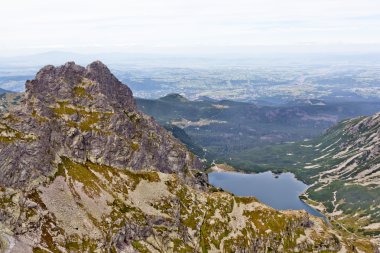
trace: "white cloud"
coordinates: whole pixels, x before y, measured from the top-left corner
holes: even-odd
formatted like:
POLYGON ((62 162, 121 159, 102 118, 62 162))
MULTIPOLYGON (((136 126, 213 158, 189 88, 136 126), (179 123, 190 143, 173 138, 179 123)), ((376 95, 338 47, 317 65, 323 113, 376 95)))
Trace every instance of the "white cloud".
POLYGON ((8 54, 24 50, 29 51, 55 48, 58 49, 80 51, 126 51, 131 50, 154 51, 158 48, 196 48, 201 45, 203 51, 216 46, 220 48, 229 47, 267 45, 289 45, 293 46, 306 43, 326 45, 347 44, 380 44, 380 2, 376 0, 321 0, 317 1, 305 0, 149 0, 109 0, 105 1, 89 0, 5 0, 1 2, 0 15, 0 54, 8 54))

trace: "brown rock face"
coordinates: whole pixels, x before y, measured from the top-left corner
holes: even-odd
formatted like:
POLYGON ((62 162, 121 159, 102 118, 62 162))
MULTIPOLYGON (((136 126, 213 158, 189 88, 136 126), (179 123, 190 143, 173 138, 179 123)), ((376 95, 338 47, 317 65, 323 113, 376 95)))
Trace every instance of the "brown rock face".
POLYGON ((154 170, 171 173, 176 173, 185 180, 194 180, 193 170, 201 169, 201 163, 180 143, 170 134, 156 123, 153 119, 137 111, 131 90, 117 79, 102 62, 94 62, 85 68, 70 62, 60 67, 46 66, 39 71, 34 80, 26 81, 26 94, 21 106, 8 114, 0 123, 0 185, 18 187, 25 186, 40 177, 44 178, 53 175, 63 156, 78 162, 84 162, 88 161, 102 165, 139 170, 154 170))

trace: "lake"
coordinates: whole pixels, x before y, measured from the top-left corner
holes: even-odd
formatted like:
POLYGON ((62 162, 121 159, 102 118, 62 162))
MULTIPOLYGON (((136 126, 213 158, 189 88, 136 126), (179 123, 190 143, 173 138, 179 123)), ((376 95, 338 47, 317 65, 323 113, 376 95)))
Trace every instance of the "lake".
POLYGON ((208 174, 210 184, 239 196, 254 196, 262 202, 278 210, 304 210, 313 215, 326 219, 323 215, 299 199, 300 194, 304 192, 309 186, 295 178, 294 174, 290 173, 284 173, 276 175, 271 172, 267 172, 255 174, 248 174, 232 172, 213 172, 208 174))

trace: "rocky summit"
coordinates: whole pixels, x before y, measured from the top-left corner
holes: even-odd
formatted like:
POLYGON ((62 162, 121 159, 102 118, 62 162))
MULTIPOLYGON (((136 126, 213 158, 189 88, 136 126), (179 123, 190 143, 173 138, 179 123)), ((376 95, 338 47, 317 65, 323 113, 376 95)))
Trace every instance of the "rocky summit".
POLYGON ((1 162, 0 181, 3 185, 20 187, 28 185, 34 180, 38 181, 42 177, 51 176, 64 156, 76 162, 83 163, 87 161, 117 168, 129 168, 133 170, 154 170, 171 173, 175 173, 184 178, 190 175, 192 169, 200 169, 201 165, 198 160, 173 138, 151 118, 137 112, 131 90, 116 79, 102 62, 95 62, 85 68, 70 62, 60 67, 46 66, 38 72, 34 80, 26 82, 26 90, 25 97, 19 109, 5 116, 0 126, 2 131, 1 137, 1 162))
POLYGON ((131 90, 115 78, 106 66, 100 62, 94 62, 85 68, 70 62, 60 67, 46 66, 38 72, 34 80, 26 81, 26 91, 19 105, 2 114, 0 122, 0 251, 7 252, 374 252, 375 248, 368 240, 335 230, 323 221, 302 211, 277 211, 264 205, 254 198, 237 197, 209 186, 200 161, 152 118, 137 111, 131 90))

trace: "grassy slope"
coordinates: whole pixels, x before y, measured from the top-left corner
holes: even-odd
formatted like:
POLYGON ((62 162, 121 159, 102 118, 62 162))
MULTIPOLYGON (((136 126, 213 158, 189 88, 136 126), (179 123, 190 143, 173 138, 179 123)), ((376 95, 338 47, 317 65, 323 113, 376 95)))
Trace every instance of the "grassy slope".
MULTIPOLYGON (((370 141, 365 139, 378 131, 377 125, 370 128, 362 127, 359 132, 351 133, 349 129, 360 124, 363 118, 356 119, 342 122, 330 130, 320 138, 305 142, 271 146, 260 149, 252 149, 245 152, 235 154, 237 158, 230 161, 233 165, 249 171, 262 171, 266 170, 289 171, 295 173, 298 178, 309 184, 314 184, 308 190, 305 196, 324 205, 325 212, 330 213, 343 210, 343 214, 336 213, 331 217, 351 232, 367 235, 380 235, 380 229, 363 229, 367 225, 380 222, 380 189, 378 184, 372 183, 359 183, 354 177, 380 163, 379 155, 371 156, 365 152, 361 153, 360 148, 370 141), (339 166, 343 167, 341 171, 326 172, 339 166), (351 147, 343 156, 339 156, 347 147, 351 147), (348 163, 351 158, 360 153, 357 158, 348 163), (357 143, 357 139, 364 138, 361 143, 357 143), (349 166, 356 165, 352 172, 349 166), (256 162, 243 162, 248 160, 256 162)), ((375 182, 379 179, 375 177, 368 179, 375 182)), ((373 170, 372 174, 377 172, 373 170)))
MULTIPOLYGON (((376 235, 379 231, 364 231, 362 227, 368 224, 380 221, 380 213, 377 206, 380 206, 380 198, 379 187, 367 186, 351 182, 348 175, 340 174, 330 178, 334 181, 326 183, 318 176, 326 171, 337 166, 355 153, 349 154, 345 157, 335 158, 333 157, 359 136, 345 134, 347 126, 356 124, 360 119, 342 122, 331 129, 322 136, 310 141, 304 141, 293 143, 266 143, 254 138, 273 132, 281 133, 285 136, 293 131, 301 137, 317 133, 312 124, 303 125, 295 118, 286 119, 290 114, 279 114, 271 121, 264 117, 271 111, 267 108, 248 107, 246 104, 227 101, 218 102, 212 101, 193 102, 174 99, 170 100, 137 100, 140 108, 153 115, 161 121, 167 122, 177 118, 185 118, 193 121, 209 117, 215 119, 228 121, 228 124, 217 124, 201 127, 196 130, 191 127, 184 128, 193 143, 207 148, 209 160, 229 164, 239 169, 258 172, 270 170, 279 171, 291 171, 300 179, 309 184, 315 184, 308 191, 308 198, 324 204, 327 212, 340 210, 351 217, 356 213, 360 214, 357 219, 361 221, 346 222, 346 228, 360 233, 376 235), (229 107, 222 110, 211 107, 215 103, 224 105, 229 107), (247 127, 251 127, 259 131, 249 132, 247 127), (334 192, 336 192, 336 204, 334 198, 334 192), (339 203, 338 209, 334 207, 339 203), (243 134, 239 138, 239 132, 243 134), (371 216, 365 218, 366 214, 371 216)), ((336 113, 337 108, 343 109, 343 113, 337 114, 338 118, 370 111, 362 105, 348 104, 330 105, 324 108, 307 106, 302 106, 302 110, 312 114, 324 112, 336 113)), ((365 157, 357 161, 359 165, 356 174, 372 165, 379 163, 378 159, 367 160, 365 157)), ((365 134, 366 129, 362 129, 360 133, 365 134)), ((328 174, 323 178, 329 178, 328 174)))

